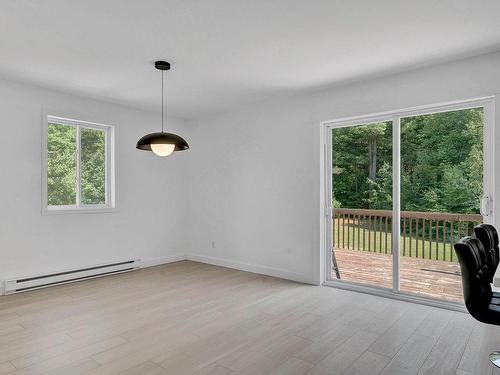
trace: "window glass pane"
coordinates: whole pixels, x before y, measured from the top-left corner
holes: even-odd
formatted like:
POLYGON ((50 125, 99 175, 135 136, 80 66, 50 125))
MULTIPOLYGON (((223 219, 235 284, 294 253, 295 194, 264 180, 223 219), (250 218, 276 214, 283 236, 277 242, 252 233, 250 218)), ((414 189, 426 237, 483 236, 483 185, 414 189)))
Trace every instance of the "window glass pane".
POLYGON ((83 205, 106 204, 106 151, 106 135, 105 131, 97 129, 81 128, 81 165, 80 169, 81 189, 81 201, 83 205))
POLYGON ((47 141, 48 151, 47 196, 49 206, 72 205, 76 205, 76 128, 72 126, 52 123, 48 124, 48 137, 47 141))
POLYGON ((386 288, 392 288, 392 131, 392 122, 375 123, 332 129, 332 204, 334 211, 332 234, 333 243, 332 260, 333 265, 332 276, 344 281, 374 285, 386 288))
POLYGON ((483 108, 477 108, 446 112, 401 118, 401 244, 400 248, 401 290, 429 297, 459 301, 463 301, 460 267, 453 246, 461 237, 473 234, 473 227, 482 221, 482 217, 479 213, 480 202, 483 192, 483 108))

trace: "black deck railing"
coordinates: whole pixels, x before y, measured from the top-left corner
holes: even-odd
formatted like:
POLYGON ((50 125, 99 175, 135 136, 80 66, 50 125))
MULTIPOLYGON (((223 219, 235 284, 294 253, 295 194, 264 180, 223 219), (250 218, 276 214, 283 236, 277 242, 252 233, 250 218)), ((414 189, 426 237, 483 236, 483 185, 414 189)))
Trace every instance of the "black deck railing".
MULTIPOLYGON (((453 244, 458 241, 461 237, 472 234, 473 227, 482 222, 482 216, 478 214, 460 214, 437 212, 426 212, 402 211, 400 226, 401 239, 400 244, 400 254, 404 256, 453 262, 457 260, 453 248, 453 244)), ((334 209, 333 232, 334 247, 369 252, 392 254, 392 211, 388 210, 338 208, 334 209)))

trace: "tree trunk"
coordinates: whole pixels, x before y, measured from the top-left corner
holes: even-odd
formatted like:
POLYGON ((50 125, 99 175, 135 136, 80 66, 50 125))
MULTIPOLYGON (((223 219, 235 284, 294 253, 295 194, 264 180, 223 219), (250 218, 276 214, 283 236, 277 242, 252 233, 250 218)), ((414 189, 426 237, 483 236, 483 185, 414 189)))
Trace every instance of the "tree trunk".
POLYGON ((373 181, 376 179, 377 163, 377 141, 376 137, 370 137, 368 140, 368 151, 369 169, 369 173, 368 177, 373 181))

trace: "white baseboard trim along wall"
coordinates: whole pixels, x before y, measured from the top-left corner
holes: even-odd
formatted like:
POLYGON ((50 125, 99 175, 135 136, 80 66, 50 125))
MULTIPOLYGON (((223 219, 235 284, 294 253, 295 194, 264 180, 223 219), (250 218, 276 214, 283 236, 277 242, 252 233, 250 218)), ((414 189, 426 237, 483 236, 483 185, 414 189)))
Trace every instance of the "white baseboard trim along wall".
MULTIPOLYGON (((235 269, 243 271, 275 277, 308 284, 315 284, 311 279, 310 275, 306 275, 292 272, 287 270, 275 268, 254 264, 246 263, 225 259, 193 254, 184 254, 180 253, 163 257, 151 258, 140 260, 140 268, 145 268, 186 260, 188 260, 208 264, 235 269)), ((0 294, 1 296, 5 295, 5 282, 0 283, 0 294)))
POLYGON ((202 255, 191 254, 187 254, 186 260, 189 260, 214 265, 260 274, 308 284, 314 284, 314 282, 311 278, 311 275, 307 275, 293 272, 287 270, 269 267, 260 265, 241 262, 220 258, 210 257, 202 255))
POLYGON ((169 256, 153 258, 143 259, 141 263, 141 268, 145 268, 170 263, 186 260, 187 259, 185 254, 180 253, 180 254, 169 255, 169 256))
POLYGON ((269 267, 256 264, 245 263, 232 260, 187 253, 189 254, 179 254, 163 257, 147 259, 141 261, 141 268, 143 268, 176 262, 186 260, 213 265, 230 268, 243 271, 275 277, 308 284, 314 284, 310 275, 301 274, 282 269, 269 267))

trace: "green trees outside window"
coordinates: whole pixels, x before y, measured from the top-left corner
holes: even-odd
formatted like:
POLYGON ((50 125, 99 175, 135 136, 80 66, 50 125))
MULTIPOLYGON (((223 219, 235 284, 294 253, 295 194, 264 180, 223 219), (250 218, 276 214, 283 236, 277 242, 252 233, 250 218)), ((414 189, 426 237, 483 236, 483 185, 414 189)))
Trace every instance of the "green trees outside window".
MULTIPOLYGON (((483 108, 478 108, 401 118, 401 211, 425 211, 459 213, 479 213, 480 200, 483 194, 483 108)), ((332 133, 333 171, 333 207, 342 208, 392 209, 392 122, 381 123, 333 129, 332 133)))
POLYGON ((49 123, 47 131, 47 202, 49 206, 74 206, 78 203, 83 206, 88 205, 104 205, 106 201, 106 130, 55 123, 49 123))
POLYGON ((70 125, 52 124, 48 124, 48 138, 47 142, 48 150, 48 165, 47 182, 48 206, 76 205, 76 127, 70 125))
POLYGON ((96 129, 85 128, 81 128, 81 202, 85 205, 90 205, 105 204, 105 178, 106 180, 105 143, 106 135, 104 131, 96 129))

